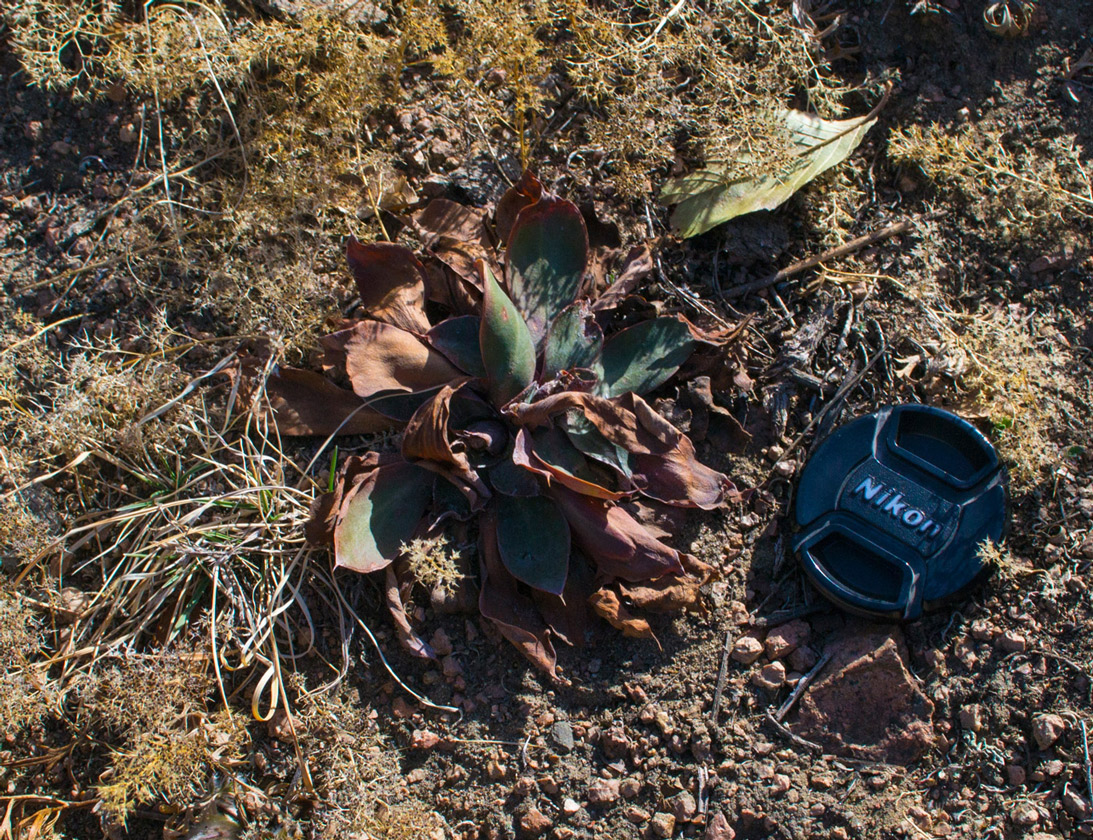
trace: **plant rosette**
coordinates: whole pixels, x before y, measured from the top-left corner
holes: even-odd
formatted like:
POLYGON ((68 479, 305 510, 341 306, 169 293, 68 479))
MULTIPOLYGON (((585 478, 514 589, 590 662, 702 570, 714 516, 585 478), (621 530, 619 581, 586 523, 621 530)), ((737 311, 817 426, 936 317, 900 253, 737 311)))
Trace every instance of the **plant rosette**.
POLYGON ((662 541, 668 534, 654 523, 669 509, 714 509, 740 496, 729 478, 697 461, 693 442, 642 399, 674 377, 701 347, 724 363, 737 332, 708 333, 678 314, 633 320, 653 307, 631 293, 648 271, 648 251, 634 250, 611 285, 596 294, 586 224, 575 204, 548 193, 530 171, 499 200, 492 220, 482 211, 437 198, 413 219, 430 252, 421 259, 400 244, 348 242, 347 254, 366 315, 321 339, 323 373, 282 367, 267 379, 265 393, 281 434, 325 435, 367 433, 402 426, 401 451, 348 457, 334 476, 332 490, 317 499, 307 535, 314 544, 333 544, 336 565, 362 573, 385 572, 387 601, 404 645, 418 656, 434 655, 411 627, 404 604, 416 581, 405 548, 414 540, 477 524, 477 574, 461 576, 457 601, 475 597, 479 613, 538 667, 557 679, 555 640, 580 646, 590 614, 601 616, 628 636, 654 638, 649 623, 631 610, 668 611, 695 607, 712 568, 662 541))

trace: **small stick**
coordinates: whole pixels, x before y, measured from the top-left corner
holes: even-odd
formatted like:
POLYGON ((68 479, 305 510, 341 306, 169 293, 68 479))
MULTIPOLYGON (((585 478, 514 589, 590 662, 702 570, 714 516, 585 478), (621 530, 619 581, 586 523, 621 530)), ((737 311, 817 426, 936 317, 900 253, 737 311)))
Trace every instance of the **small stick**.
POLYGON ((732 299, 757 291, 768 288, 790 277, 805 271, 827 261, 845 256, 867 246, 907 232, 921 220, 937 218, 938 214, 934 213, 914 219, 907 219, 891 224, 884 228, 852 239, 845 243, 820 254, 809 257, 792 264, 765 278, 730 289, 724 290, 723 297, 732 299))
POLYGON ((766 712, 766 717, 769 722, 784 735, 797 744, 813 751, 823 753, 823 747, 813 742, 799 736, 794 733, 785 725, 776 719, 769 709, 766 712))
POLYGON ((762 629, 769 629, 780 626, 798 618, 804 617, 827 609, 826 604, 813 604, 766 616, 761 616, 749 620, 748 625, 753 628, 762 629))
POLYGON ((1084 762, 1084 768, 1086 776, 1088 801, 1093 803, 1093 765, 1091 763, 1088 739, 1087 726, 1083 718, 1081 725, 1083 742, 1084 762))
POLYGON ((721 661, 714 696, 711 708, 711 720, 716 723, 720 711, 727 674, 728 663, 731 644, 731 632, 726 632, 723 648, 721 661))
POLYGON ((774 716, 778 722, 783 721, 786 716, 809 685, 831 658, 831 653, 825 653, 811 670, 799 680, 793 691, 774 716))

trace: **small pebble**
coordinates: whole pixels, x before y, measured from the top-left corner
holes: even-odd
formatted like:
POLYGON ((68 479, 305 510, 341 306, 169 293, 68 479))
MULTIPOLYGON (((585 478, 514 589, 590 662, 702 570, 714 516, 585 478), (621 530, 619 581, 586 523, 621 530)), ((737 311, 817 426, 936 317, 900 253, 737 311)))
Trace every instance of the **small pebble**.
POLYGON ((552 827, 553 823, 551 819, 536 808, 532 808, 520 818, 520 827, 527 835, 534 836, 539 836, 552 827))
POLYGON ((653 836, 660 838, 670 838, 673 834, 675 830, 676 820, 674 816, 667 813, 661 812, 655 814, 650 821, 650 829, 653 836))
POLYGON ((769 691, 775 691, 779 689, 784 685, 786 678, 786 673, 785 666, 779 661, 775 661, 765 666, 753 675, 752 680, 753 684, 760 688, 769 691))
POLYGON ((764 648, 762 641, 752 635, 748 634, 740 637, 734 642, 731 655, 734 660, 745 665, 749 665, 755 662, 763 654, 764 648))
POLYGON ((1057 714, 1038 714, 1033 720, 1033 736, 1040 749, 1045 750, 1055 744, 1065 731, 1067 727, 1066 721, 1057 714))

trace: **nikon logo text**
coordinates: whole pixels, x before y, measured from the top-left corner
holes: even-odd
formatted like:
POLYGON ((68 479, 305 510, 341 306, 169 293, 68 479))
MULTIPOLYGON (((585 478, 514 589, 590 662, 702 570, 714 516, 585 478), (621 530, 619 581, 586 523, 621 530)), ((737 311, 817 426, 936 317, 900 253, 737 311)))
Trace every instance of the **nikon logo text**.
POLYGON ((910 507, 901 493, 867 476, 852 490, 851 495, 860 495, 863 500, 920 534, 932 539, 940 535, 942 526, 926 516, 922 510, 910 507))

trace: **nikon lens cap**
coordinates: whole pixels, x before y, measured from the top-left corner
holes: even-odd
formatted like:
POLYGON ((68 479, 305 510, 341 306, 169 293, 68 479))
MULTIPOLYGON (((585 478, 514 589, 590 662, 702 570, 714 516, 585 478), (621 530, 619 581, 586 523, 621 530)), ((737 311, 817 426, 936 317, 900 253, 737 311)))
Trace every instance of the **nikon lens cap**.
POLYGON ((912 619, 973 583, 985 569, 977 550, 984 540, 1000 541, 1007 527, 1007 477, 991 444, 974 426, 950 412, 918 404, 886 408, 855 420, 836 430, 817 447, 802 473, 796 496, 796 520, 800 529, 794 547, 808 575, 825 596, 852 612, 879 617, 912 619))

